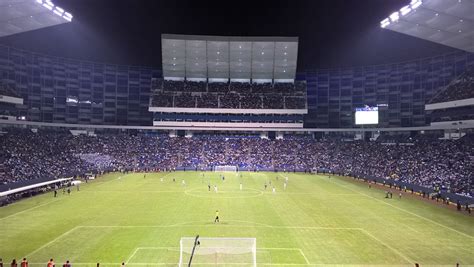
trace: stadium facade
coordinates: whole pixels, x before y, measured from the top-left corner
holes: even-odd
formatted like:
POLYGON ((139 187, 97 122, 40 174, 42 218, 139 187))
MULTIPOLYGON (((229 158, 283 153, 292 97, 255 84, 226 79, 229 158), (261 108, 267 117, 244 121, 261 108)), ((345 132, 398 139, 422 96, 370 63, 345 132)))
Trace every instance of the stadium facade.
MULTIPOLYGON (((10 114, 30 121, 81 124, 130 125, 152 125, 152 114, 148 111, 152 78, 162 78, 162 71, 156 68, 137 66, 116 65, 62 58, 34 53, 1 45, 0 50, 0 79, 14 89, 23 99, 25 103, 16 105, 16 114, 10 114)), ((469 67, 474 65, 474 54, 466 52, 456 52, 449 54, 403 62, 382 65, 312 70, 296 73, 296 80, 307 80, 307 103, 308 113, 304 117, 304 127, 354 128, 354 109, 365 105, 380 106, 380 127, 404 127, 429 125, 430 121, 425 112, 425 105, 436 90, 446 86, 469 67)))

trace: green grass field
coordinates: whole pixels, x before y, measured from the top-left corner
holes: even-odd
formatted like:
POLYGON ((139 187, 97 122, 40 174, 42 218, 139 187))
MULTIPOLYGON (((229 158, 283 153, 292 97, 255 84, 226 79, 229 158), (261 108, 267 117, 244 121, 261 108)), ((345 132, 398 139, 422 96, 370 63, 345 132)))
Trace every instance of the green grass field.
MULTIPOLYGON (((129 266, 176 266, 179 259, 179 242, 181 237, 192 237, 198 234, 203 237, 255 237, 257 244, 257 266, 413 266, 414 261, 424 266, 454 266, 457 261, 463 266, 474 265, 474 218, 457 212, 415 199, 403 198, 385 199, 383 190, 369 189, 365 184, 354 182, 349 179, 314 175, 288 174, 289 182, 287 190, 283 190, 283 178, 276 179, 276 173, 242 173, 243 191, 239 190, 240 178, 233 173, 227 173, 225 182, 221 181, 218 173, 206 173, 203 179, 200 172, 177 172, 172 174, 162 173, 148 173, 145 179, 142 174, 109 174, 91 183, 82 185, 78 193, 75 188, 70 196, 59 193, 57 199, 50 193, 21 201, 0 209, 0 256, 7 265, 12 258, 19 259, 26 256, 32 266, 44 266, 49 258, 54 258, 57 264, 69 259, 75 266, 94 266, 97 261, 103 266, 118 266, 123 260, 129 266), (218 193, 208 192, 207 183, 209 179, 218 186, 218 193), (275 194, 269 189, 263 190, 265 181, 270 181, 276 188, 275 194), (220 211, 221 222, 217 224, 213 222, 216 209, 220 211), (186 179, 187 187, 182 187, 181 179, 186 179)), ((223 263, 224 259, 215 257, 208 261, 223 263)), ((246 265, 229 262, 225 262, 232 266, 246 265)))

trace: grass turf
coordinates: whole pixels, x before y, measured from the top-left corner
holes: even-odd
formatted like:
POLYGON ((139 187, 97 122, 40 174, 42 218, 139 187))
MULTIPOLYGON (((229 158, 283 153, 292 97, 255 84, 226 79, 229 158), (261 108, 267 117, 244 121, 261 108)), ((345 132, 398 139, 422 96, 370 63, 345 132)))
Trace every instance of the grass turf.
POLYGON ((226 173, 225 182, 219 179, 220 174, 207 172, 203 179, 200 172, 177 172, 173 173, 148 173, 145 179, 143 174, 109 174, 91 183, 82 185, 79 192, 74 188, 70 196, 59 193, 56 199, 50 193, 21 201, 0 209, 0 256, 5 261, 26 256, 32 266, 44 265, 51 256, 58 264, 68 259, 76 266, 94 266, 97 261, 103 266, 118 266, 123 260, 129 266, 175 266, 179 258, 179 241, 181 237, 191 237, 199 234, 203 237, 255 237, 257 241, 257 261, 259 266, 271 265, 286 266, 325 265, 364 266, 368 265, 413 266, 414 261, 423 265, 453 265, 458 262, 463 266, 474 265, 474 218, 418 200, 403 198, 384 199, 384 192, 344 178, 298 174, 282 174, 289 177, 288 189, 283 191, 283 177, 273 173, 244 173, 241 179, 234 173, 226 173), (208 181, 218 186, 218 193, 208 192, 208 181), (264 190, 264 183, 270 181, 276 188, 276 193, 272 193, 270 187, 264 190), (213 223, 216 208, 220 211, 221 223, 213 223), (180 183, 184 178, 186 182, 186 188, 180 183), (240 180, 243 184, 243 190, 239 191, 240 180))

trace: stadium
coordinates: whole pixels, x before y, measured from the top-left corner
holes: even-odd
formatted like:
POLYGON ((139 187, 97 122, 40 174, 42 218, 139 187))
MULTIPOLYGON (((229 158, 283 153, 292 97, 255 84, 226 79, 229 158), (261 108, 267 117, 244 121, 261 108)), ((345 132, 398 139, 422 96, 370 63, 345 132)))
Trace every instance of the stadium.
POLYGON ((421 0, 241 1, 234 3, 191 1, 132 1, 0 0, 0 267, 73 266, 87 267, 218 266, 474 266, 474 0, 421 0))

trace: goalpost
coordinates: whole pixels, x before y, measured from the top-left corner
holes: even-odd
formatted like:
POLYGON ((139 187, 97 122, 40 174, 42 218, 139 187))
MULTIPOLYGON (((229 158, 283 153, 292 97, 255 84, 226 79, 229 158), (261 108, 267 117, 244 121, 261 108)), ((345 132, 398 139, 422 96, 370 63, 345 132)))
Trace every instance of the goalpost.
POLYGON ((222 165, 220 166, 215 166, 214 169, 215 172, 237 172, 237 166, 227 165, 222 165))
POLYGON ((256 238, 207 238, 197 236, 199 237, 183 237, 180 241, 180 252, 179 265, 180 267, 191 266, 200 266, 204 265, 208 266, 217 265, 224 265, 229 264, 239 266, 249 266, 256 267, 256 238))

